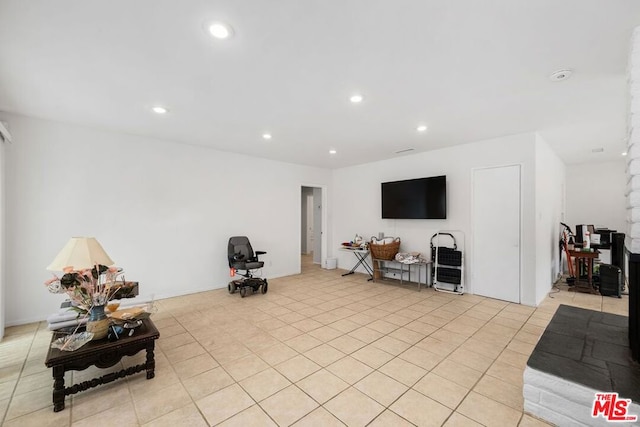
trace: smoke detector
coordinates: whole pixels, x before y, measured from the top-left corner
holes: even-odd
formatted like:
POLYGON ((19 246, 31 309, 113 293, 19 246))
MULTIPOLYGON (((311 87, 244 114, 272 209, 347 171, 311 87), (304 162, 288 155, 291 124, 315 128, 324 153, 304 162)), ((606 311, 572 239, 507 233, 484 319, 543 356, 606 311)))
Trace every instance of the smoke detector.
POLYGON ((552 73, 549 77, 550 81, 558 82, 566 80, 571 77, 571 76, 573 72, 574 71, 566 69, 568 70, 559 70, 552 73))

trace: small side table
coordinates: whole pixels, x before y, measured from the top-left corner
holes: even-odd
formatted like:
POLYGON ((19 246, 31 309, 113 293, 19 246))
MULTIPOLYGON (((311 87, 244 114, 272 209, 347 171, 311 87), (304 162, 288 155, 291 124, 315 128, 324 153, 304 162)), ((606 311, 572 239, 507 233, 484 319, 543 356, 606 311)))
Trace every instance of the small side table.
POLYGON ((568 290, 575 290, 573 291, 587 292, 596 294, 598 293, 593 285, 593 265, 594 259, 597 259, 600 253, 599 251, 584 252, 584 251, 569 250, 569 255, 575 259, 575 268, 576 276, 575 285, 568 290), (585 261, 587 265, 587 283, 580 279, 580 264, 585 261))
MULTIPOLYGON (((45 365, 53 369, 53 396, 54 412, 62 411, 65 407, 65 396, 77 393, 145 370, 147 379, 152 379, 155 375, 155 366, 154 351, 155 341, 160 335, 156 327, 150 319, 144 319, 142 325, 136 328, 132 337, 123 337, 116 341, 111 342, 105 339, 95 341, 91 341, 75 351, 63 351, 50 347, 45 360, 45 365), (146 359, 145 363, 134 366, 65 388, 64 379, 65 372, 70 370, 81 371, 91 366, 95 366, 99 368, 107 368, 113 366, 121 360, 123 356, 132 356, 143 350, 146 350, 146 359)), ((65 335, 61 333, 52 333, 52 342, 65 335)))

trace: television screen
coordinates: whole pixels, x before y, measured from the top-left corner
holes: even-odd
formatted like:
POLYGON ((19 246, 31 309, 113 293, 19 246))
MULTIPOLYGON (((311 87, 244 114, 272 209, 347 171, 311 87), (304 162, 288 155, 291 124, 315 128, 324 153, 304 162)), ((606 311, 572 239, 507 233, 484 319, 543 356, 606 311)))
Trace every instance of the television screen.
POLYGON ((391 219, 446 219, 446 176, 431 177, 382 183, 382 218, 391 219))

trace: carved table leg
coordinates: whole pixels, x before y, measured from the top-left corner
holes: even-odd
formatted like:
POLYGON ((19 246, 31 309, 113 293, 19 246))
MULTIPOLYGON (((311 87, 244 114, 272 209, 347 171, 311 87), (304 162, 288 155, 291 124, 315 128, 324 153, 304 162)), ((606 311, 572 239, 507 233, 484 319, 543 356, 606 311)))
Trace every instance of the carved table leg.
POLYGON ((53 369, 54 386, 53 387, 53 396, 54 412, 58 412, 64 410, 65 406, 65 394, 64 375, 65 371, 63 366, 54 366, 53 369))
POLYGON ((147 345, 146 352, 146 376, 148 380, 154 378, 155 374, 154 345, 154 341, 150 341, 147 345))

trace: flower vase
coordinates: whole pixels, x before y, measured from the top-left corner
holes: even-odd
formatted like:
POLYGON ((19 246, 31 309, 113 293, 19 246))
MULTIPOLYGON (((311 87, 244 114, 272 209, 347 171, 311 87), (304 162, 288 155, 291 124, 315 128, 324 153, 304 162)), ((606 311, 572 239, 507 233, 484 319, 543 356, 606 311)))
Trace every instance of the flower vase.
POLYGON ((104 338, 107 336, 110 323, 110 319, 106 316, 105 311, 105 305, 96 305, 91 308, 89 314, 89 318, 86 325, 86 331, 94 334, 92 340, 99 340, 104 338))

